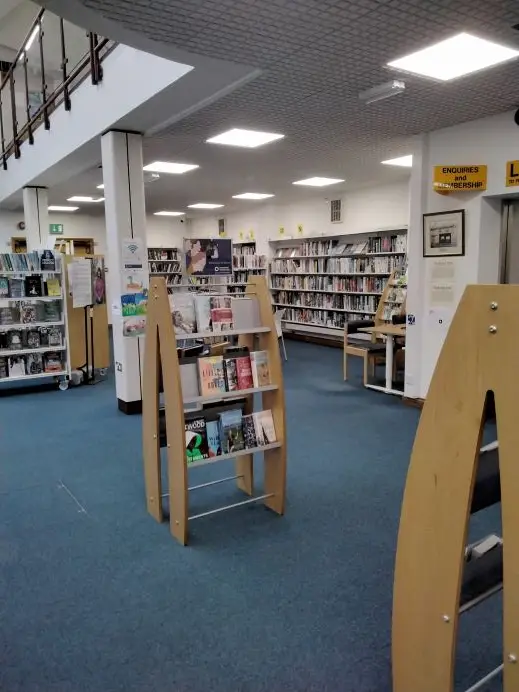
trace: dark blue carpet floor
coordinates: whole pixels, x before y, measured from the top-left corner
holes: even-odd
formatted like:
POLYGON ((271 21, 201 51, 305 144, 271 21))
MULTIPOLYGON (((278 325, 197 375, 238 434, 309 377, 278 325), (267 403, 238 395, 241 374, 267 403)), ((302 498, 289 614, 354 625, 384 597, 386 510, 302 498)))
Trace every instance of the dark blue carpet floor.
MULTIPOLYGON (((400 506, 408 461, 419 414, 396 399, 361 389, 358 370, 352 383, 342 383, 340 350, 291 342, 285 372, 289 460, 287 514, 281 519, 259 506, 229 512, 191 524, 191 546, 183 549, 170 536, 167 524, 157 525, 145 510, 142 471, 140 417, 127 417, 117 412, 112 379, 94 387, 0 398, 1 452, 0 475, 0 689, 4 692, 256 692, 299 691, 390 692, 390 625, 393 565, 400 506)), ((501 652, 501 603, 495 599, 464 618, 460 636, 457 676, 460 690, 499 663, 501 652)), ((239 496, 228 483, 192 495, 192 512, 234 501, 239 496)), ((232 471, 232 465, 192 470, 192 481, 201 483, 232 471)), ((475 534, 500 528, 498 512, 486 512, 476 518, 475 534)))

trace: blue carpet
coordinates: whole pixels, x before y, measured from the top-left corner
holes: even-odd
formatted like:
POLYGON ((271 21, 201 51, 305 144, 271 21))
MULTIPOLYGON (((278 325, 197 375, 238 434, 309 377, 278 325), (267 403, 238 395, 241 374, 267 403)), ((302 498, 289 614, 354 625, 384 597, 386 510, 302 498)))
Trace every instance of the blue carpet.
MULTIPOLYGON (((117 411, 112 378, 95 387, 0 398, 2 449, 0 472, 0 570, 1 600, 0 689, 4 692, 151 692, 277 692, 388 692, 390 688, 390 625, 394 552, 405 475, 419 413, 398 400, 362 389, 356 362, 352 382, 342 383, 341 351, 289 341, 285 375, 289 460, 287 514, 281 519, 259 506, 228 512, 192 523, 190 548, 179 547, 170 536, 168 525, 157 525, 145 510, 142 470, 140 417, 127 417, 117 411)), ((462 619, 457 676, 460 690, 499 663, 501 652, 501 606, 495 599, 462 619)), ((192 512, 231 502, 239 495, 228 483, 192 494, 192 512)), ((472 528, 476 535, 499 528, 499 512, 488 510, 475 518, 472 528)), ((192 470, 194 483, 232 473, 232 463, 192 470)))

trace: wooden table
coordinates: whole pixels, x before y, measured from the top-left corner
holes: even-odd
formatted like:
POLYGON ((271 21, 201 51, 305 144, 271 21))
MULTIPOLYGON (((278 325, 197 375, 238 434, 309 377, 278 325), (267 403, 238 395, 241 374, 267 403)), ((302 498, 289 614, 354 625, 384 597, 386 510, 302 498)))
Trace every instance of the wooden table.
POLYGON ((358 331, 386 337, 386 352, 385 375, 385 387, 367 384, 366 387, 379 391, 390 394, 402 396, 403 392, 393 389, 392 384, 393 364, 394 342, 395 337, 405 337, 406 333, 406 325, 383 324, 378 326, 362 328, 358 331))

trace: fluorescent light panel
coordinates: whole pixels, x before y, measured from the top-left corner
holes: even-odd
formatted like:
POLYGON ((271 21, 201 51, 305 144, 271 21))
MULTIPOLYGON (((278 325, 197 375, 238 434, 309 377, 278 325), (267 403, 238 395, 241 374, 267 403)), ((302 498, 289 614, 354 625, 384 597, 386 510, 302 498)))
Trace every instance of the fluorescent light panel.
POLYGON ((498 64, 510 60, 519 56, 519 51, 501 45, 475 36, 467 33, 462 33, 399 59, 387 63, 388 66, 411 73, 446 81, 454 79, 498 64))
POLYGON ((359 99, 367 104, 370 104, 399 94, 405 92, 405 82, 398 80, 391 80, 391 81, 374 87, 360 93, 359 95, 359 99))
POLYGON ((99 197, 95 198, 91 196, 84 196, 76 195, 78 196, 73 196, 67 199, 67 201, 72 202, 96 203, 102 202, 106 198, 102 197, 99 197))
POLYGON ((273 194, 261 193, 247 192, 236 195, 232 195, 234 199, 255 200, 261 200, 273 197, 273 194))
POLYGON ((196 203, 194 204, 188 205, 189 208, 200 209, 211 209, 220 208, 224 206, 223 204, 203 203, 196 203))
POLYGON ((340 183, 345 182, 343 179, 339 179, 322 177, 313 177, 306 179, 302 180, 293 182, 294 185, 310 186, 317 187, 322 187, 336 184, 340 183))
POLYGON ((248 148, 255 148, 280 139, 285 135, 280 134, 257 131, 234 128, 219 135, 208 139, 206 143, 211 143, 248 148))
POLYGON ((385 165, 388 165, 404 167, 412 167, 413 157, 412 155, 403 156, 383 161, 381 163, 385 165))
POLYGON ((104 189, 104 184, 99 184, 101 185, 97 185, 97 189, 105 190, 104 189))
POLYGON ((189 171, 199 168, 199 166, 194 164, 179 163, 173 162, 157 161, 143 167, 143 170, 156 173, 183 174, 189 171))
POLYGON ((185 212, 173 211, 167 211, 163 211, 155 212, 154 215, 161 216, 170 216, 172 217, 185 215, 185 212))
POLYGON ((78 210, 79 208, 78 206, 74 206, 54 205, 50 205, 52 206, 48 206, 48 211, 55 212, 74 212, 78 210))

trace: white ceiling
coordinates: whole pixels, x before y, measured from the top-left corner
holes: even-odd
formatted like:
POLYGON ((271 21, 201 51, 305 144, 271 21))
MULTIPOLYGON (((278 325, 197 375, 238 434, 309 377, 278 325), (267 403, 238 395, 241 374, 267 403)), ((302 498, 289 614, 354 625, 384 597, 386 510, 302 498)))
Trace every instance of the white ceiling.
MULTIPOLYGON (((232 195, 246 191, 275 192, 277 201, 301 200, 316 192, 290 185, 295 180, 315 175, 346 178, 346 185, 326 189, 325 196, 370 184, 400 180, 407 172, 379 165, 380 160, 407 153, 412 135, 509 110, 519 105, 519 60, 447 84, 409 77, 405 94, 367 106, 359 102, 358 93, 395 76, 383 66, 390 60, 464 30, 519 48, 519 32, 511 28, 519 22, 518 0, 353 0, 181 0, 49 0, 54 9, 61 7, 68 20, 80 4, 94 29, 110 26, 111 38, 117 40, 119 28, 127 42, 144 37, 164 56, 167 47, 260 67, 261 76, 161 133, 145 140, 145 164, 158 159, 200 164, 200 169, 181 176, 162 176, 160 181, 147 187, 148 210, 181 209, 193 201, 223 202, 228 212, 252 203, 230 199, 232 195), (254 151, 204 144, 204 140, 234 126, 284 133, 286 138, 254 151)), ((95 184, 101 181, 101 171, 92 171, 50 192, 53 203, 62 203, 69 194, 95 194, 95 184)))

